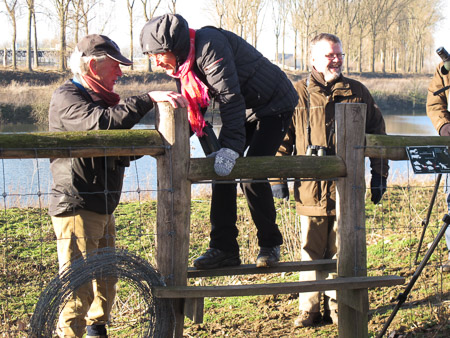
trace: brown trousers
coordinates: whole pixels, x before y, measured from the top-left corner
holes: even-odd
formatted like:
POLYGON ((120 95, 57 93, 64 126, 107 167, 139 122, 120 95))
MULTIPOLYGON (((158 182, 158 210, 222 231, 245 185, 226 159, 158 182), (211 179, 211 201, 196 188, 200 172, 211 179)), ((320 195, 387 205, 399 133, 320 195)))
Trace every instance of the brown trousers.
MULTIPOLYGON (((301 257, 302 261, 322 259, 336 259, 337 247, 336 235, 337 225, 335 216, 300 216, 301 230, 301 257)), ((299 294, 299 307, 300 311, 315 312, 320 312, 320 302, 321 292, 306 292, 299 294)), ((336 274, 319 271, 304 271, 300 272, 300 281, 305 281, 329 279, 336 278, 336 274)), ((336 291, 333 290, 324 292, 324 310, 337 309, 336 296, 336 291)))
MULTIPOLYGON (((104 215, 84 210, 79 210, 69 215, 52 217, 52 221, 57 240, 57 249, 60 273, 74 260, 86 255, 96 249, 108 247, 115 247, 115 220, 113 215, 104 215)), ((115 286, 118 278, 109 278, 104 280, 95 280, 82 286, 75 291, 60 313, 57 331, 59 337, 83 337, 86 325, 101 324, 107 323, 116 293, 115 286)))

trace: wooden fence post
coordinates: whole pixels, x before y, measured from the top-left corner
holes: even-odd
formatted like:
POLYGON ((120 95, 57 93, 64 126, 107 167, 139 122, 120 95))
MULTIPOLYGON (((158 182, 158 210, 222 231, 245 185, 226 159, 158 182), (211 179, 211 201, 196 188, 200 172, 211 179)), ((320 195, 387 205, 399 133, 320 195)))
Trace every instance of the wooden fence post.
MULTIPOLYGON (((366 111, 366 104, 336 104, 335 108, 336 128, 336 153, 346 162, 347 176, 339 179, 336 185, 336 196, 337 200, 336 213, 338 228, 337 240, 338 246, 337 269, 339 277, 354 277, 367 276, 366 253, 365 218, 365 182, 364 177, 365 171, 364 150, 366 111)), ((337 292, 339 327, 339 337, 356 337, 361 338, 368 337, 368 288, 341 291, 337 292)))
MULTIPOLYGON (((187 178, 188 174, 190 154, 189 131, 186 109, 173 109, 169 103, 159 103, 156 116, 156 128, 160 133, 166 147, 165 154, 157 157, 157 180, 158 184, 157 203, 157 217, 156 242, 157 268, 164 277, 167 285, 174 286, 187 286, 187 273, 190 227, 191 183, 187 178)), ((172 324, 174 337, 182 337, 183 333, 184 315, 183 307, 184 303, 183 299, 175 299, 173 303, 174 322, 172 324)))

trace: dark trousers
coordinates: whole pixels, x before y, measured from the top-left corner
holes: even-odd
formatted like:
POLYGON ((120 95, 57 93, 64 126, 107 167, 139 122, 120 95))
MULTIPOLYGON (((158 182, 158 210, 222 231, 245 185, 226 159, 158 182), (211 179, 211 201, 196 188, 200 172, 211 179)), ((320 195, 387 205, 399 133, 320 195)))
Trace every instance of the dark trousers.
MULTIPOLYGON (((212 229, 210 235, 210 247, 226 251, 239 252, 239 246, 237 242, 238 230, 236 226, 237 216, 237 207, 236 203, 237 191, 237 183, 212 183, 212 196, 210 217, 212 229)), ((270 184, 266 181, 255 183, 241 183, 241 187, 247 200, 251 215, 256 226, 259 246, 270 247, 281 245, 284 241, 276 223, 276 213, 270 184)), ((247 151, 246 156, 274 156, 278 149, 290 125, 293 112, 285 112, 278 115, 265 117, 251 122, 246 122, 246 145, 247 151)))

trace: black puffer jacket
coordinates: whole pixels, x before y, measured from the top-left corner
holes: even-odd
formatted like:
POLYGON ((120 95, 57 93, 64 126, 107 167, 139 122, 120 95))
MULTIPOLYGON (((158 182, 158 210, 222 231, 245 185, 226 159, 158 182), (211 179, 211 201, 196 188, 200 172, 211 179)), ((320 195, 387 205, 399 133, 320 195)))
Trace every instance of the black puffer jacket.
MULTIPOLYGON (((252 46, 234 33, 212 27, 205 27, 196 31, 195 42, 195 60, 194 71, 201 80, 208 86, 210 95, 218 102, 222 121, 222 127, 219 139, 222 147, 230 148, 242 154, 245 144, 245 133, 244 124, 247 118, 260 118, 266 116, 275 115, 288 111, 293 111, 298 101, 298 96, 291 82, 280 68, 273 64, 252 46), (251 109, 251 113, 246 115, 246 109, 251 109)), ((141 33, 141 44, 143 52, 152 54, 169 51, 174 52, 179 66, 186 60, 190 48, 189 39, 189 28, 187 22, 179 15, 168 14, 150 20, 144 27, 141 33)))
MULTIPOLYGON (((53 181, 49 207, 49 214, 55 216, 78 209, 84 209, 102 214, 112 214, 119 202, 121 193, 124 171, 127 164, 126 158, 120 157, 98 157, 94 158, 60 158, 52 159, 50 165, 53 181)), ((153 107, 153 103, 147 94, 128 98, 114 107, 109 107, 102 101, 93 101, 90 91, 77 86, 71 81, 67 81, 53 93, 49 110, 49 131, 76 131, 114 129, 128 129, 132 127, 153 107)))

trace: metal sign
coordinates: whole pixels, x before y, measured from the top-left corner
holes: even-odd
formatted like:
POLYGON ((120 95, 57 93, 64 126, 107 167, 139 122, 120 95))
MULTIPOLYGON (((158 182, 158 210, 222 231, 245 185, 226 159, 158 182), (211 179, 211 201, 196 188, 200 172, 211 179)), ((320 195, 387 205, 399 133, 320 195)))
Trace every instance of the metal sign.
POLYGON ((450 173, 450 157, 449 150, 447 146, 409 146, 411 147, 406 147, 406 151, 414 172, 416 174, 448 173, 450 173))

